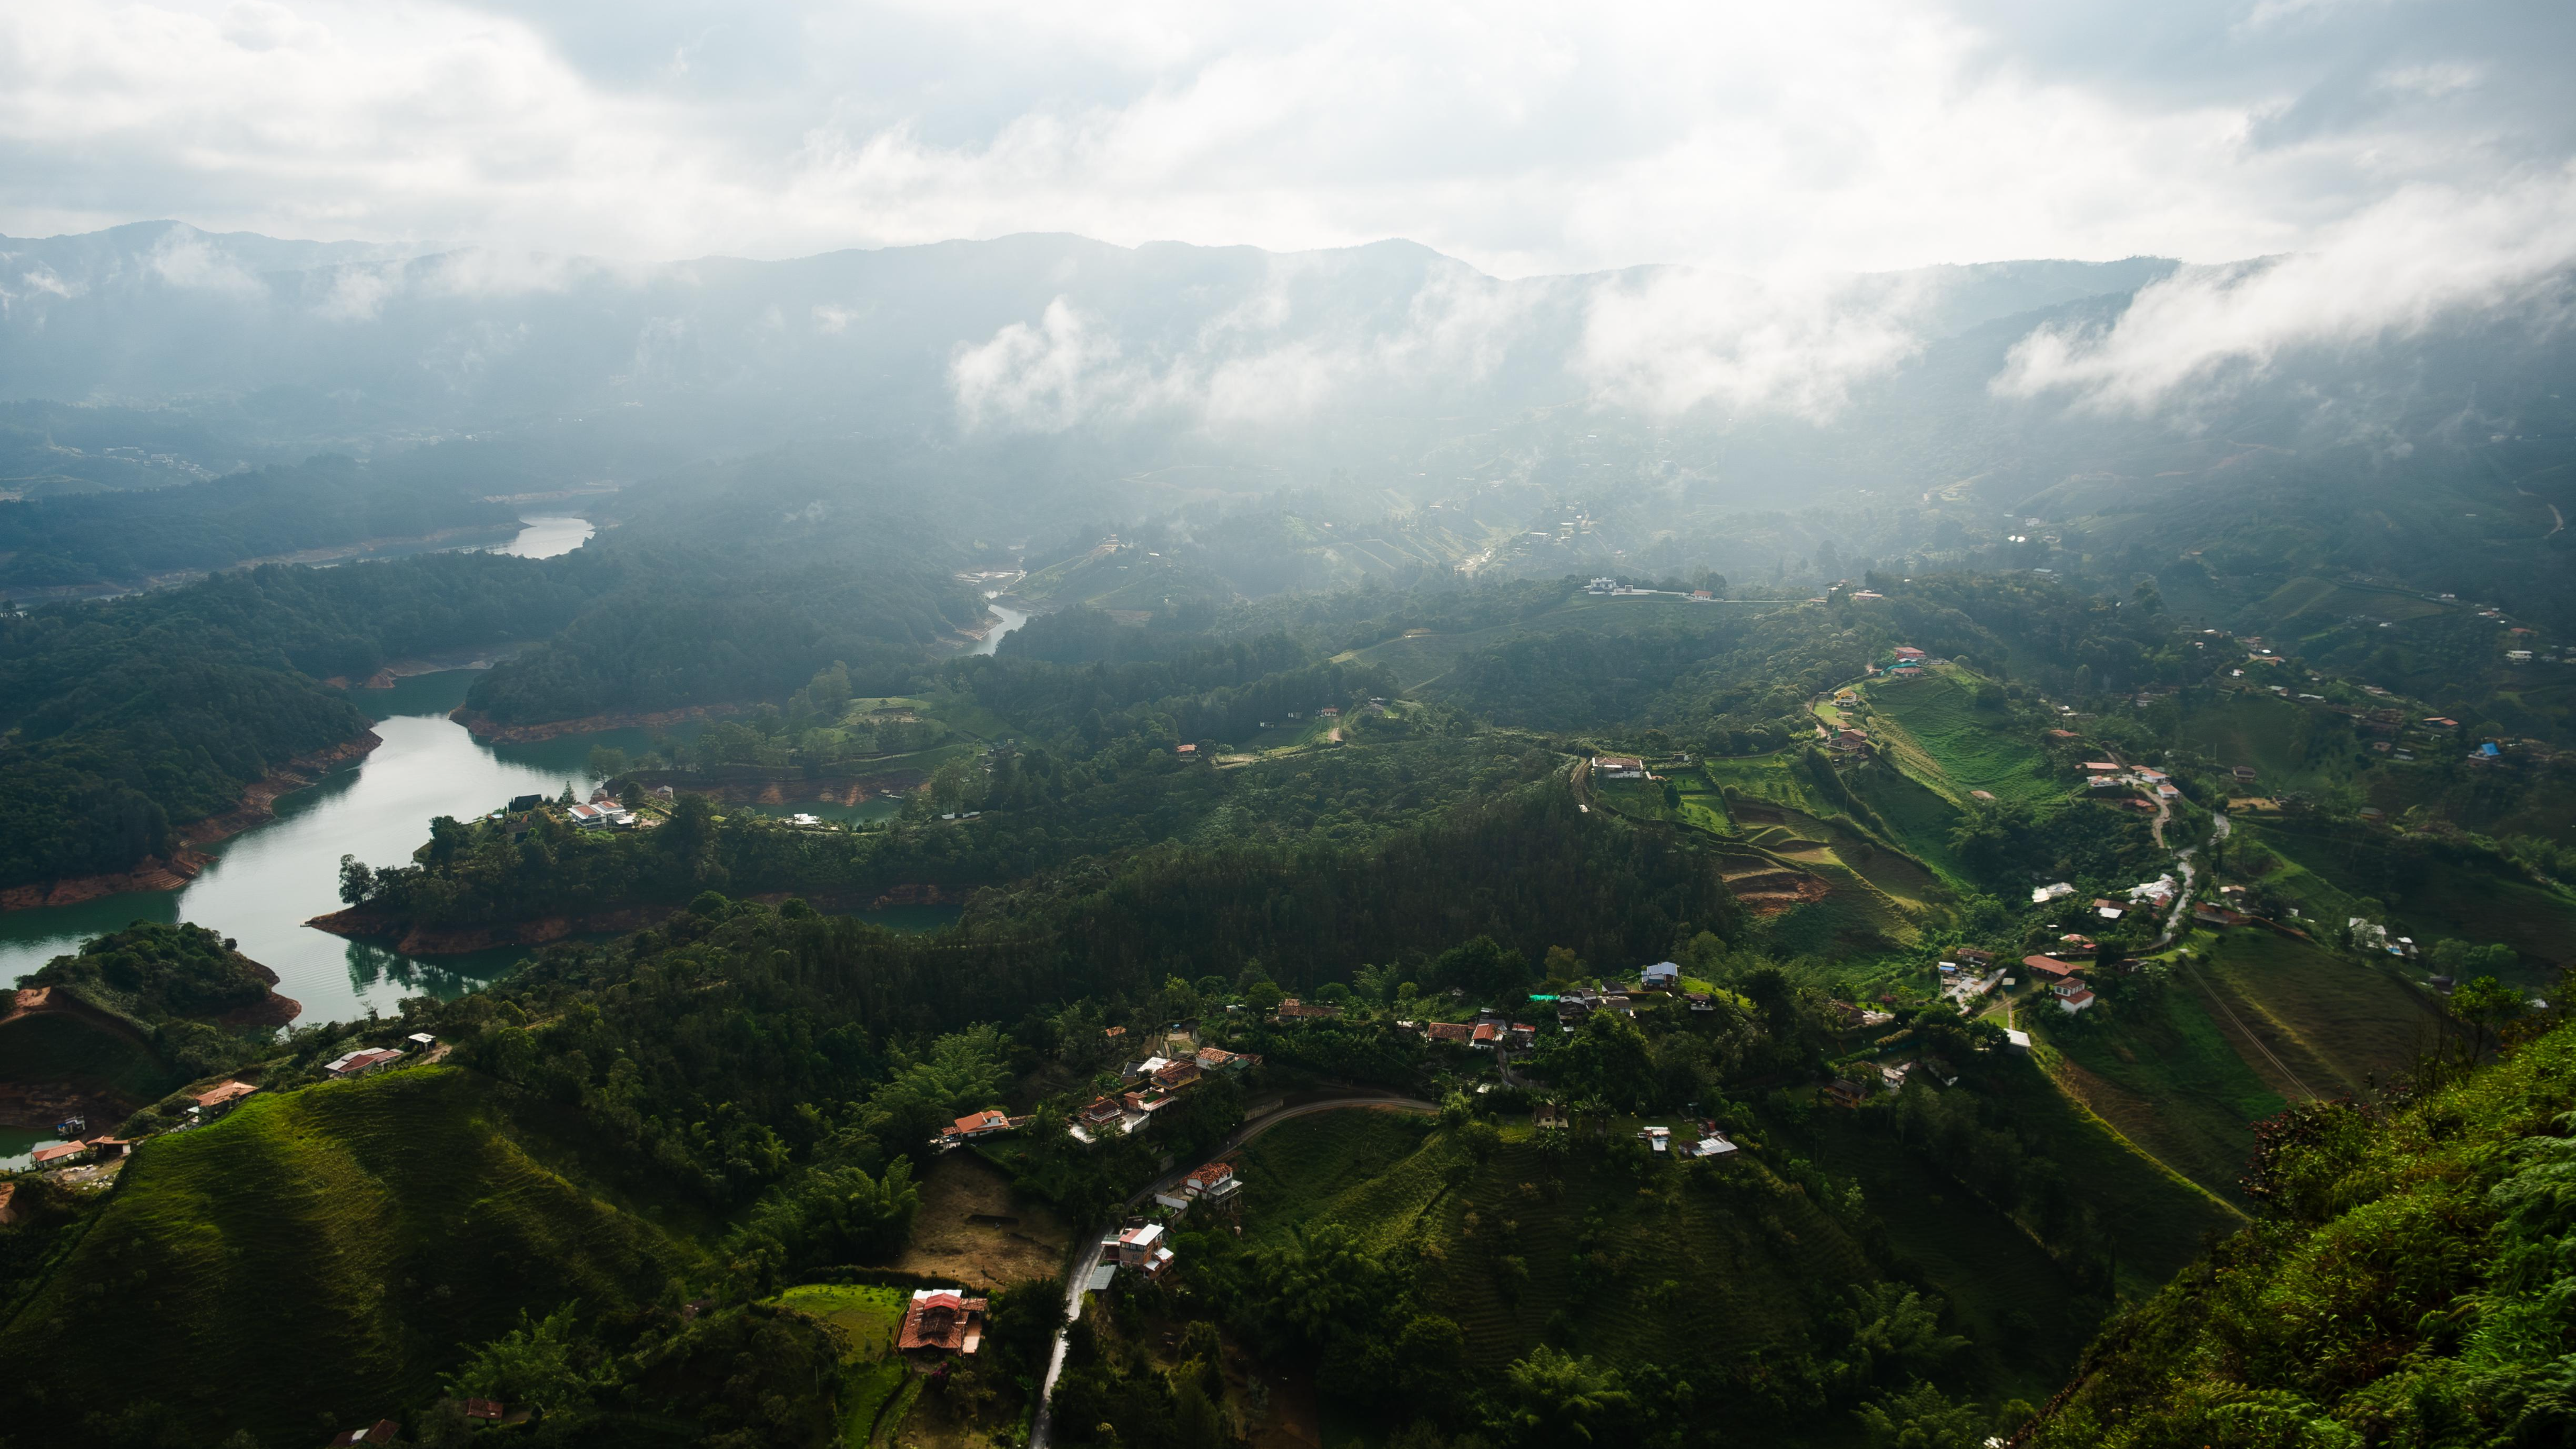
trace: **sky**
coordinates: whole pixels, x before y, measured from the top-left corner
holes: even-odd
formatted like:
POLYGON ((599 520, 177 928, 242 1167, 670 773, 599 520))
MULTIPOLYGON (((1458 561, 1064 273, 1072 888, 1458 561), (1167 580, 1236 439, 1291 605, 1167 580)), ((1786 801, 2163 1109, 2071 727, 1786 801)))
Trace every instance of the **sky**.
MULTIPOLYGON (((1048 3, 708 4, 631 0, 523 4, 0 0, 0 234, 42 236, 159 217, 277 236, 582 254, 645 261, 713 254, 764 257, 1035 231, 1297 250, 1407 237, 1504 278, 1669 263, 1771 279, 2021 257, 2175 256, 2194 262, 2444 244, 2456 217, 2489 250, 2571 219, 2576 5, 2475 0, 1835 0, 1576 5, 1048 3)), ((2039 350, 2018 385, 2056 386, 2084 361, 2039 350)))

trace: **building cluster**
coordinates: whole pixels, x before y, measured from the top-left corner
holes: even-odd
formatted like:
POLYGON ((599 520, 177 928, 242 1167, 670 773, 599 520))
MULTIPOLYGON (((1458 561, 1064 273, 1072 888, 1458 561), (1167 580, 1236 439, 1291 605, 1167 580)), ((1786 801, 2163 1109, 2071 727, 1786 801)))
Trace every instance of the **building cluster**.
MULTIPOLYGON (((86 1118, 75 1116, 54 1124, 57 1135, 67 1140, 34 1149, 30 1155, 30 1168, 53 1173, 58 1181, 92 1185, 121 1163, 144 1138, 126 1139, 107 1134, 87 1135, 86 1118)), ((183 1131, 215 1121, 261 1088, 240 1080, 227 1080, 191 1095, 191 1104, 185 1110, 186 1121, 172 1130, 183 1131)), ((365 1048, 337 1058, 323 1066, 325 1076, 337 1080, 374 1074, 404 1060, 408 1054, 395 1048, 365 1048)), ((416 1048, 434 1048, 435 1038, 423 1032, 409 1038, 416 1048)))
MULTIPOLYGON (((1164 1044, 1174 1055, 1151 1055, 1123 1069, 1121 1091, 1098 1096, 1075 1112, 1068 1123, 1069 1135, 1086 1145, 1111 1137, 1132 1135, 1149 1127, 1155 1114, 1178 1101, 1189 1088, 1213 1074, 1237 1074, 1260 1064, 1259 1055, 1231 1052, 1211 1046, 1174 1045, 1186 1038, 1171 1038, 1164 1044)), ((1292 999, 1282 1003, 1282 1013, 1299 1004, 1292 999)), ((1338 1008, 1316 1008, 1330 1013, 1338 1008)))

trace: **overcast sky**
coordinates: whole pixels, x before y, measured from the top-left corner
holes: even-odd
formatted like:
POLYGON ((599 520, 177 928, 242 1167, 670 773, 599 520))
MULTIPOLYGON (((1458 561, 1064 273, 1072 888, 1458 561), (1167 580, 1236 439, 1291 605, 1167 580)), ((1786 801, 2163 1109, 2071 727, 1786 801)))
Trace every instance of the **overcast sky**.
POLYGON ((541 249, 645 260, 718 253, 763 257, 1035 230, 1292 249, 1408 237, 1507 276, 1678 261, 1767 276, 2017 257, 2165 254, 2203 262, 2311 248, 2392 207, 2442 214, 2454 198, 2529 193, 2561 224, 2576 145, 2576 4, 2463 0, 1829 0, 1599 5, 1313 3, 1220 13, 1206 4, 700 4, 661 0, 504 4, 0 0, 0 233, 37 236, 156 217, 282 236, 541 249))

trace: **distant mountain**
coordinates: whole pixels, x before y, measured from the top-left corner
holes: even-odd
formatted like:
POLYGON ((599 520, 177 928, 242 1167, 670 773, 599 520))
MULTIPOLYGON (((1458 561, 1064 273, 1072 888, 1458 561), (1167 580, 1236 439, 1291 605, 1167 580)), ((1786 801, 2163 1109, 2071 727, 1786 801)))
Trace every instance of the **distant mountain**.
MULTIPOLYGON (((593 260, 460 252, 404 256, 373 247, 204 232, 178 223, 140 223, 82 236, 0 242, 0 398, 133 402, 226 396, 278 417, 387 430, 473 428, 541 414, 680 400, 695 414, 747 420, 753 433, 807 424, 1034 431, 1205 421, 1227 427, 1310 422, 1336 403, 1374 414, 1430 408, 1487 417, 1585 398, 1595 387, 1581 369, 1590 304, 1607 287, 1672 284, 1677 269, 1504 281, 1407 242, 1298 254, 1156 243, 1129 249, 1057 234, 837 253, 774 263, 715 258, 633 267, 593 260)), ((2019 262, 1850 279, 1851 291, 1874 306, 1904 294, 1934 337, 2065 301, 2130 291, 2174 264, 2139 259, 2121 263, 2019 262)))

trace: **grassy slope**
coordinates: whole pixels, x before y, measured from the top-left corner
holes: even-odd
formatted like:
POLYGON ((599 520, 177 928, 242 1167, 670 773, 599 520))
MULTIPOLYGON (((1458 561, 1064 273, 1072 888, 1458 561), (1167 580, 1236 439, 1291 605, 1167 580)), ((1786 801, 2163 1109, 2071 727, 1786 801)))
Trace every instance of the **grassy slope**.
POLYGON ((2576 1099, 2576 1036, 2562 1027, 2465 1081, 2376 1119, 2347 1111, 2320 1114, 2313 1129, 2288 1138, 2283 1212, 2176 1282, 2094 1346, 2082 1379, 2032 1442, 2041 1449, 2156 1449, 2168 1445, 2484 1444, 2564 1442, 2567 1425, 2563 1323, 2566 1250, 2562 1154, 2565 1115, 2576 1099), (2527 1226, 2500 1228, 2498 1219, 2515 1200, 2531 1204, 2527 1226), (2505 1271, 2506 1253, 2535 1252, 2519 1275, 2505 1271), (2523 1192, 2500 1201, 2497 1188, 2520 1172, 2523 1192))
MULTIPOLYGON (((2100 1011, 2104 1019, 2042 1032, 2064 1059, 2057 1072, 2061 1083, 2132 1142, 2203 1187, 2231 1199, 2255 1139, 2249 1124, 2286 1106, 2287 1083, 2268 1084, 2246 1061, 2199 992, 2179 977, 2160 991, 2132 995, 2100 1011)), ((2056 1013, 2033 1007, 2026 1014, 2047 1021, 2056 1013)))
POLYGON ((863 1449, 882 1416, 907 1381, 906 1363, 893 1352, 908 1296, 904 1289, 856 1285, 812 1284, 787 1288, 777 1300, 781 1305, 826 1321, 840 1330, 843 1350, 843 1442, 847 1449, 863 1449))
POLYGON ((487 1083, 458 1069, 433 1067, 248 1101, 218 1125, 148 1143, 87 1235, 0 1335, 0 1361, 47 1363, 50 1393, 26 1415, 29 1428, 68 1443, 98 1389, 119 1384, 126 1400, 158 1398, 209 1444, 238 1426, 279 1443, 427 1400, 466 1347, 509 1330, 521 1309, 576 1301, 591 1310, 653 1296, 692 1253, 650 1225, 595 1200, 530 1153, 535 1136, 512 1128, 487 1083), (137 1373, 145 1366, 183 1366, 183 1377, 137 1373))
POLYGON ((2421 993, 2384 967, 2354 964, 2294 939, 2251 929, 2195 938, 2200 964, 2159 989, 2125 994, 2083 1024, 2040 1030, 2064 1057, 2060 1081, 2132 1141, 2201 1185, 2232 1200, 2254 1141, 2252 1124, 2311 1092, 2322 1095, 2361 1094, 2402 1074, 2431 1040, 2436 1022, 2421 993), (2238 1025, 2257 1036, 2271 1057, 2244 1039, 2238 1025))
POLYGON ((1873 733, 1885 754, 1932 791, 1963 805, 1971 791, 1982 789, 2002 800, 2047 801, 2064 795, 2064 788, 2051 779, 2045 759, 2035 745, 1995 726, 2004 716, 1977 710, 1971 691, 1974 677, 1952 665, 1911 681, 1882 680, 1865 686, 1873 733))
MULTIPOLYGON (((1525 1353, 1545 1335, 1610 1360, 1667 1361, 1677 1340, 1726 1354, 1792 1343, 1840 1302, 1845 1287, 1880 1275, 1840 1224, 1754 1161, 1729 1163, 1719 1190, 1650 1191, 1579 1156, 1560 1168, 1517 1128, 1488 1162, 1477 1166, 1423 1120, 1353 1112, 1317 1115, 1278 1127, 1243 1152, 1247 1233, 1255 1242, 1283 1237, 1296 1226, 1338 1222, 1381 1253, 1417 1235, 1438 1249, 1421 1280, 1427 1307, 1458 1320, 1480 1365, 1493 1368, 1525 1353), (1514 1292, 1502 1257, 1520 1257, 1529 1276, 1514 1292)), ((1816 1125, 1818 1161, 1857 1178, 1897 1252, 1955 1309, 1955 1326, 1973 1340, 1967 1391, 1986 1399, 2044 1397, 2061 1382, 2095 1319, 2044 1250, 2022 1230, 1852 1114, 1828 1113, 1816 1125)), ((2019 1130, 2045 1140, 2074 1192, 2106 1223, 2122 1224, 2121 1277, 2128 1292, 2149 1293, 2198 1252, 2205 1233, 2235 1220, 2070 1105, 2035 1072, 2005 1088, 2004 1100, 2019 1130)))
POLYGON ((2391 931, 2427 943, 2445 937, 2507 944, 2526 957, 2529 970, 2522 985, 2554 985, 2552 965, 2576 958, 2576 899, 2518 876, 2470 864, 2434 859, 2396 873, 2352 840, 2290 820, 2262 819, 2252 822, 2252 835, 2292 867, 2277 884, 2311 916, 2339 921, 2362 895, 2383 900, 2389 909, 2391 931))

